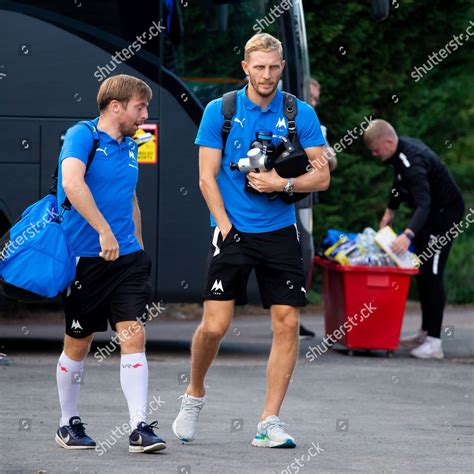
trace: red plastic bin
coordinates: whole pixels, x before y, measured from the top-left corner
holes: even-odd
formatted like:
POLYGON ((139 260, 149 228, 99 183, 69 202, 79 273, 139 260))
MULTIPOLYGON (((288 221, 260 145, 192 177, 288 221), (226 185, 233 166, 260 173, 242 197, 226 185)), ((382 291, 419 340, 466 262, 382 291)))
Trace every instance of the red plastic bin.
POLYGON ((403 269, 391 267, 345 266, 316 256, 315 263, 322 267, 324 295, 324 310, 326 337, 331 336, 331 343, 335 340, 350 350, 359 349, 396 351, 398 345, 411 276, 418 273, 418 269, 403 269))

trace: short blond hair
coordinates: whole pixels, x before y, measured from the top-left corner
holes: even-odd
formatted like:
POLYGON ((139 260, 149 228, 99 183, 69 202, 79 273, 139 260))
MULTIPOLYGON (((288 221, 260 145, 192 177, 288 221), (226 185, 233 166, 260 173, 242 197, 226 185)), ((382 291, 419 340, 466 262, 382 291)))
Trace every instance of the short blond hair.
POLYGON ((116 100, 122 103, 125 108, 134 95, 136 95, 141 99, 143 99, 147 102, 150 102, 152 98, 152 92, 150 87, 142 80, 133 76, 123 74, 111 76, 102 83, 98 92, 97 99, 97 104, 100 112, 106 109, 112 100, 116 100))
POLYGON ((251 37, 247 42, 245 46, 244 59, 247 63, 249 60, 250 54, 255 51, 269 52, 274 51, 278 51, 281 59, 283 59, 283 49, 281 41, 271 35, 267 33, 259 33, 251 37))
POLYGON ((395 130, 392 125, 388 122, 382 119, 375 119, 370 122, 367 128, 364 133, 364 142, 368 145, 379 139, 396 138, 397 134, 395 130))

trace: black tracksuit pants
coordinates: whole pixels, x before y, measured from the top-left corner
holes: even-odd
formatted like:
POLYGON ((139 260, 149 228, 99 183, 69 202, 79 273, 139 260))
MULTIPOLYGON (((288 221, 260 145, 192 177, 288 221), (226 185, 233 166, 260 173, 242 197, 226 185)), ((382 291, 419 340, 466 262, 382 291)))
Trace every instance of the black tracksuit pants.
POLYGON ((459 201, 441 210, 431 216, 424 228, 414 237, 414 243, 420 262, 419 273, 417 277, 417 286, 422 312, 422 329, 428 332, 431 337, 440 338, 444 309, 446 300, 443 279, 444 271, 453 241, 459 234, 455 229, 455 224, 459 224, 462 220, 464 215, 464 201, 459 201))

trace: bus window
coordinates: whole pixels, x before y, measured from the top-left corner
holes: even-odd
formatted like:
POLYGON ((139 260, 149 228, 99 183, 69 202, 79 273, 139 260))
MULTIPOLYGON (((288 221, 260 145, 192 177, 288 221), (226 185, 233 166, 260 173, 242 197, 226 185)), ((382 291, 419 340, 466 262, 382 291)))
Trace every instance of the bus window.
POLYGON ((270 14, 270 10, 275 2, 269 0, 253 1, 239 1, 230 3, 208 0, 193 1, 187 8, 181 8, 184 36, 181 44, 177 51, 177 63, 176 72, 180 78, 202 103, 202 105, 230 90, 241 87, 246 81, 245 75, 240 65, 246 41, 255 33, 264 32, 278 36, 279 20, 270 14))

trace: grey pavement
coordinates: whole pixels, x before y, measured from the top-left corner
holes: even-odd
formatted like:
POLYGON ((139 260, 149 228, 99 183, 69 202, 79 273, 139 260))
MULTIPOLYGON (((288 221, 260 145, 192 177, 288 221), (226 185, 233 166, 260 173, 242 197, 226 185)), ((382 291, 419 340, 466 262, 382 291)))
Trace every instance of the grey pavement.
MULTIPOLYGON (((162 317, 148 325, 150 382, 149 398, 160 401, 148 420, 159 419, 159 433, 169 444, 164 452, 148 455, 127 453, 127 438, 111 431, 128 420, 126 403, 119 383, 119 358, 116 352, 101 363, 92 354, 111 340, 102 334, 87 360, 79 408, 88 431, 105 451, 102 455, 94 451, 77 452, 62 450, 53 441, 59 415, 55 378, 55 366, 61 347, 62 327, 60 323, 39 324, 40 319, 10 317, 0 322, 0 350, 13 365, 0 365, 0 472, 97 473, 302 473, 378 472, 392 474, 418 472, 473 472, 473 396, 474 328, 472 307, 449 307, 446 313, 443 335, 446 358, 442 361, 423 361, 411 359, 406 350, 399 351, 394 358, 387 358, 383 352, 359 353, 350 358, 343 350, 330 350, 309 364, 304 356, 308 346, 319 343, 325 333, 320 308, 302 316, 304 323, 317 332, 317 338, 301 342, 300 357, 281 414, 298 443, 294 450, 253 449, 251 442, 265 397, 265 367, 271 335, 268 315, 239 315, 234 321, 207 379, 208 402, 202 413, 198 440, 184 446, 172 435, 171 424, 177 412, 189 372, 188 342, 199 321, 162 317)), ((418 306, 409 304, 402 331, 406 334, 419 327, 418 306)))

